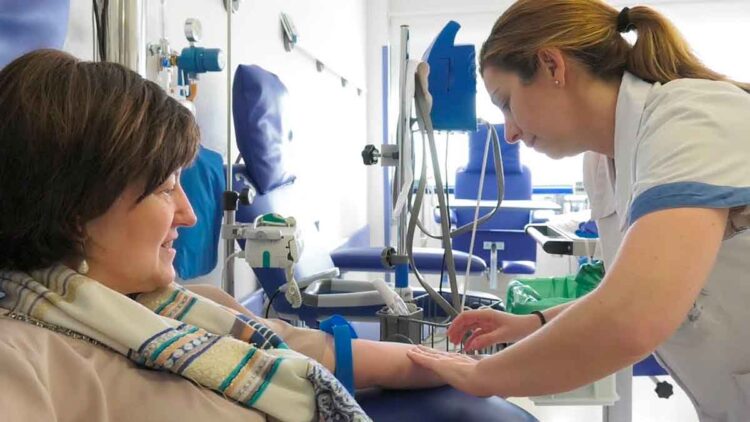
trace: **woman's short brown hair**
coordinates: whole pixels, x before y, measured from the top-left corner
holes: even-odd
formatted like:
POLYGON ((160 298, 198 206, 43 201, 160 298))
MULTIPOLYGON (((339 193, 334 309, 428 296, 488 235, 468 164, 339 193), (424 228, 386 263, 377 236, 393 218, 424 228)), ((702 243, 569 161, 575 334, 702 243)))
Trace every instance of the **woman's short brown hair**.
POLYGON ((80 61, 68 54, 53 50, 38 50, 18 58, 0 71, 0 246, 0 268, 24 270, 42 268, 61 261, 83 257, 84 224, 106 212, 129 184, 137 183, 144 188, 139 201, 152 192, 173 173, 193 160, 199 144, 199 130, 190 111, 168 96, 160 87, 119 64, 80 61))

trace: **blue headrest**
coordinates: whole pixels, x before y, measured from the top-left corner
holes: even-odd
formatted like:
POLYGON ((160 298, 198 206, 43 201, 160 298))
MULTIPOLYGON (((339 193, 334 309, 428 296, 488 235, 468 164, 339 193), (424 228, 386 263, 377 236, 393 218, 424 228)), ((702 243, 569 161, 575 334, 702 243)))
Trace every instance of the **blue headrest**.
POLYGON ((292 137, 291 130, 284 125, 284 105, 287 94, 287 89, 275 74, 269 72, 256 65, 239 65, 236 71, 233 86, 233 113, 237 143, 241 155, 246 165, 247 175, 260 194, 264 194, 280 186, 291 183, 295 180, 295 176, 287 171, 284 161, 283 149, 292 137))
POLYGON ((24 54, 33 50, 43 48, 50 48, 61 49, 65 40, 68 22, 69 0, 0 0, 0 68, 24 54))
POLYGON ((431 115, 433 126, 436 130, 474 131, 476 127, 476 68, 475 47, 471 45, 454 45, 455 37, 460 27, 456 21, 450 21, 441 31, 424 54, 423 60, 429 64, 430 68, 428 79, 429 90, 433 100, 431 115))
MULTIPOLYGON (((504 174, 520 173, 522 171, 520 157, 520 143, 509 144, 504 140, 504 124, 494 125, 500 141, 504 174)), ((470 134, 469 141, 469 159, 465 169, 479 172, 481 168, 487 134, 487 125, 481 125, 478 129, 470 134)), ((494 162, 492 149, 490 149, 487 164, 487 173, 494 173, 494 162)), ((490 148, 493 148, 491 143, 490 148)))

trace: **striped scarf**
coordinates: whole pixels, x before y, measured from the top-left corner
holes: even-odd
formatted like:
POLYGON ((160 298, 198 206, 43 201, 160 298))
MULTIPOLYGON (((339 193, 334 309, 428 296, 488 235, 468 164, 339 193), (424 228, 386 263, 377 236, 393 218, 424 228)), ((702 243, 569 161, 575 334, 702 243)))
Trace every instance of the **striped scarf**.
POLYGON ((0 290, 7 294, 0 301, 0 307, 77 332, 97 340, 145 367, 171 372, 211 389, 244 406, 256 409, 275 419, 283 421, 368 421, 368 418, 344 387, 322 365, 289 349, 282 339, 261 323, 188 291, 174 283, 158 291, 139 295, 135 301, 61 264, 47 269, 29 272, 0 271, 0 290))

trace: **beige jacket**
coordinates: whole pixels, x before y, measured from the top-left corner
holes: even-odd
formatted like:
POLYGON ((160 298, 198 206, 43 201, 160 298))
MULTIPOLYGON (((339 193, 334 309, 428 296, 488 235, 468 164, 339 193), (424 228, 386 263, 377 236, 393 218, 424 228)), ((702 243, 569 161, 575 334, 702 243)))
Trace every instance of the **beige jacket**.
MULTIPOLYGON (((189 422, 196 421, 249 422, 267 420, 263 414, 240 406, 205 388, 196 385, 184 378, 168 373, 139 368, 127 358, 105 347, 96 345, 24 322, 0 317, 0 420, 12 422, 57 421, 94 421, 103 422, 126 421, 170 421, 189 422)), ((325 334, 319 331, 293 327, 279 320, 266 320, 267 324, 288 343, 291 348, 319 361, 332 360, 331 343, 325 334)))

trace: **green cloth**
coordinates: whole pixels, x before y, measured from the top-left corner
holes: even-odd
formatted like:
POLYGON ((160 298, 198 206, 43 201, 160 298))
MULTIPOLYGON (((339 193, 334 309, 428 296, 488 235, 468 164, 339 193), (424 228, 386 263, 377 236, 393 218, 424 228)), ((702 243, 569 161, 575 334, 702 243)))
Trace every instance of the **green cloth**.
POLYGON ((541 311, 580 298, 596 288, 604 275, 604 269, 602 261, 594 261, 593 263, 585 264, 581 266, 577 274, 563 277, 536 278, 511 281, 507 287, 506 300, 506 311, 515 314, 528 314, 534 311, 541 311))

